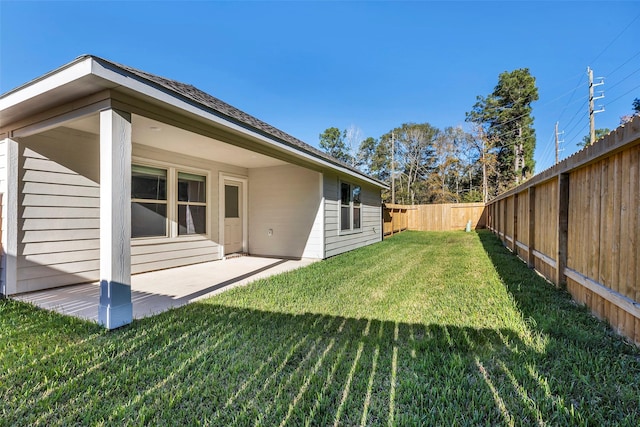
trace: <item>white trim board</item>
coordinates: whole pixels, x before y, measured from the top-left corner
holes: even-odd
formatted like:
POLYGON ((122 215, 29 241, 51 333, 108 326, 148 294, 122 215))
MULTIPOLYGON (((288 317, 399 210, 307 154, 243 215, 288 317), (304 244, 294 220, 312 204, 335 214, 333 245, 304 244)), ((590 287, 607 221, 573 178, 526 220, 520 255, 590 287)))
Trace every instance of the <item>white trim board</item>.
POLYGON ((219 174, 219 184, 218 199, 219 209, 218 222, 219 232, 218 236, 219 258, 223 259, 225 255, 224 250, 224 227, 225 205, 224 197, 225 193, 224 189, 225 181, 234 181, 242 184, 242 199, 243 207, 242 211, 243 233, 243 251, 248 251, 248 212, 249 208, 248 199, 248 177, 220 171, 219 174))

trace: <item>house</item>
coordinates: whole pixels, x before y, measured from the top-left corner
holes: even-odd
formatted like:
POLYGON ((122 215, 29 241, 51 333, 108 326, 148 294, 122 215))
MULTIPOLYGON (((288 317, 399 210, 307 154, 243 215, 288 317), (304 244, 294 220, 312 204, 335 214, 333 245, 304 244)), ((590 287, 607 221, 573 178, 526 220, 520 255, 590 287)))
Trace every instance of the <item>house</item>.
POLYGON ((223 259, 231 253, 281 257, 322 259, 382 240, 381 194, 384 184, 283 132, 189 85, 183 84, 87 54, 55 70, 0 96, 0 192, 2 196, 2 263, 0 293, 5 296, 84 282, 100 281, 99 322, 110 329, 132 322, 130 279, 133 274, 223 259))

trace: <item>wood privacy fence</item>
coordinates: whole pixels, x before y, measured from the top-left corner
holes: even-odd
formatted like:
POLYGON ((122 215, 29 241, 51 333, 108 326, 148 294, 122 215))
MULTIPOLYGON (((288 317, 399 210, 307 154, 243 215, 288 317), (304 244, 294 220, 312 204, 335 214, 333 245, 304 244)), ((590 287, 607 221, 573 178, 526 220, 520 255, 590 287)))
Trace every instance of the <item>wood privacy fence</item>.
POLYGON ((429 231, 443 231, 464 230, 469 220, 473 229, 482 228, 486 227, 486 216, 484 203, 460 203, 458 204, 443 204, 421 205, 414 206, 414 209, 408 211, 408 227, 410 230, 429 231))
POLYGON ((615 330, 640 344, 640 251, 638 247, 640 238, 640 117, 636 117, 633 121, 622 126, 599 141, 488 203, 488 227, 515 253, 548 279, 557 285, 565 285, 577 302, 587 305, 596 316, 609 322, 615 330))
POLYGON ((441 231, 464 230, 469 220, 474 229, 485 227, 487 215, 484 203, 462 203, 458 204, 407 205, 385 204, 383 210, 383 232, 386 237, 395 233, 406 230, 429 231, 441 231))
POLYGON ((383 204, 383 236, 390 236, 401 231, 408 229, 408 210, 412 208, 411 206, 392 204, 383 204))

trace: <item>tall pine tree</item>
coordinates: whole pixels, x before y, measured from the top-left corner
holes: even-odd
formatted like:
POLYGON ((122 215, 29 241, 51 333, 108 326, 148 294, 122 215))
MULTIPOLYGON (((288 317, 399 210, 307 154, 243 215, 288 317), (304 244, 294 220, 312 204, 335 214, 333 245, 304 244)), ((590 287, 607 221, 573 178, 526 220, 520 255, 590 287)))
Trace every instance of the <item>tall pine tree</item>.
POLYGON ((471 111, 466 114, 466 121, 481 125, 488 138, 497 141, 495 152, 497 160, 497 166, 495 174, 491 179, 495 184, 495 191, 500 192, 515 185, 533 174, 535 167, 534 154, 536 143, 531 104, 538 99, 538 92, 534 78, 526 67, 509 72, 504 72, 499 75, 498 83, 491 94, 486 97, 479 96, 471 111))

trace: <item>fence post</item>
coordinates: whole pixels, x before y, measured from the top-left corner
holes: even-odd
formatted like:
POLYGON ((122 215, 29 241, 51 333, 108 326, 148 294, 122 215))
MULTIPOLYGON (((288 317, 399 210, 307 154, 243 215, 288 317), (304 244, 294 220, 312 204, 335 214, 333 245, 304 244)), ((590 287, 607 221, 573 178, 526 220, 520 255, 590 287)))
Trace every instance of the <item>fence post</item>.
POLYGON ((503 206, 503 237, 503 244, 508 247, 507 238, 507 234, 508 230, 507 226, 508 208, 508 203, 507 198, 503 198, 502 200, 503 206))
POLYGON ((517 255, 517 249, 518 227, 518 194, 516 193, 514 194, 513 211, 513 222, 512 239, 513 237, 512 247, 513 253, 517 255))
POLYGON ((394 234, 395 224, 394 217, 395 217, 394 213, 394 209, 392 206, 391 211, 391 236, 392 238, 394 234))
POLYGON ((568 244, 568 222, 569 200, 569 189, 570 175, 566 173, 558 175, 558 231, 556 273, 556 286, 561 287, 566 287, 566 278, 564 271, 567 264, 568 244))
POLYGON ((535 199, 535 186, 528 187, 529 209, 529 224, 528 237, 529 247, 528 252, 527 263, 530 268, 535 268, 535 258, 534 254, 535 244, 535 210, 536 206, 535 199))

